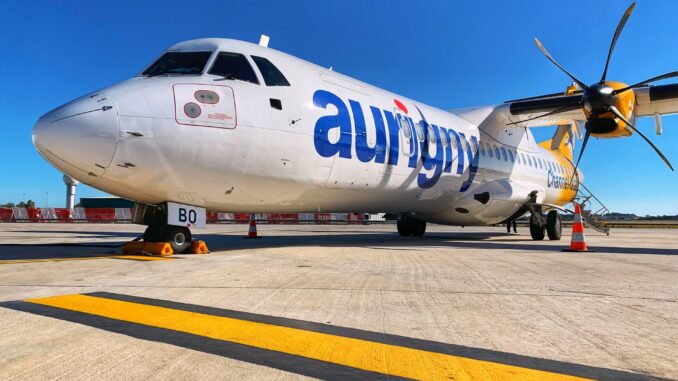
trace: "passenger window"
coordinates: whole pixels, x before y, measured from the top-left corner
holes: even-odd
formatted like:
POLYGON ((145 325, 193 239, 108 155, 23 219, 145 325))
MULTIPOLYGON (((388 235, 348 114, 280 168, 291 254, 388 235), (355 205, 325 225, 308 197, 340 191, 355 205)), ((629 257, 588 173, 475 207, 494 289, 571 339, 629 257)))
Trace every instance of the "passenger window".
POLYGON ((489 143, 487 146, 487 151, 490 158, 493 158, 493 150, 491 145, 489 143))
POLYGON ((436 144, 437 140, 436 137, 435 132, 431 126, 429 125, 427 129, 429 144, 432 145, 436 144))
POLYGON ((501 150, 504 161, 508 161, 507 152, 505 148, 503 147, 501 147, 501 150))
POLYGON ((440 137, 441 143, 443 147, 447 148, 448 146, 448 141, 447 134, 442 131, 441 130, 440 137))
POLYGON ((480 152, 483 157, 485 154, 485 147, 483 143, 481 142, 479 143, 480 147, 480 152))
POLYGON ((251 56, 251 57, 259 69, 265 82, 266 86, 291 86, 287 80, 280 70, 267 59, 262 57, 255 56, 251 56))
POLYGON ((230 80, 239 80, 256 84, 259 83, 254 71, 244 55, 238 53, 224 52, 220 52, 208 74, 218 75, 230 80))
POLYGON ((513 153, 510 149, 508 152, 510 160, 512 161, 510 162, 515 162, 514 155, 513 157, 513 153))
POLYGON ((417 138, 420 142, 424 142, 425 138, 423 129, 421 123, 415 123, 415 129, 417 138))
POLYGON ((495 146, 494 148, 496 157, 499 160, 501 157, 499 148, 495 146))

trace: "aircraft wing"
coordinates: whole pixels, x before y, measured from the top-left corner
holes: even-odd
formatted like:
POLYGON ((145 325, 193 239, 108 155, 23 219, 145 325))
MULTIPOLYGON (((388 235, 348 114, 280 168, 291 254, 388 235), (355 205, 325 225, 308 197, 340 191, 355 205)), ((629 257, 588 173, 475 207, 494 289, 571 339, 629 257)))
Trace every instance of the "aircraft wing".
POLYGON ((648 116, 670 114, 678 113, 678 84, 670 84, 668 85, 648 86, 635 89, 636 101, 637 105, 636 110, 636 116, 648 116))

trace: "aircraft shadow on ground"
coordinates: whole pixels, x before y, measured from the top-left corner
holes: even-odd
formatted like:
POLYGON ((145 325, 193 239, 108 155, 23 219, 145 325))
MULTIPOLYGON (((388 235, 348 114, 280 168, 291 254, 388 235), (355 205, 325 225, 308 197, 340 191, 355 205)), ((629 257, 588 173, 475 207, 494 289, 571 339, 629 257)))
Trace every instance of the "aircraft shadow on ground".
MULTIPOLYGON (((257 239, 248 239, 230 232, 223 234, 195 234, 193 239, 200 239, 206 242, 211 251, 220 251, 310 246, 327 247, 384 248, 406 250, 415 250, 419 248, 456 248, 473 250, 544 251, 561 254, 561 249, 567 248, 569 243, 566 239, 553 243, 533 241, 527 236, 518 237, 501 232, 430 233, 423 237, 401 237, 391 232, 363 233, 358 230, 349 230, 331 234, 326 230, 316 228, 311 230, 275 229, 275 235, 266 235, 266 231, 260 232, 263 236, 257 239)), ((50 231, 45 233, 73 234, 74 242, 52 243, 0 244, 0 260, 52 259, 78 257, 93 257, 109 254, 121 253, 124 243, 138 237, 139 233, 94 231, 50 231), (101 242, 96 238, 120 238, 120 240, 101 242), (92 241, 81 242, 90 237, 92 241)), ((604 246, 592 246, 592 250, 599 254, 678 255, 678 249, 666 248, 647 248, 604 246)))
POLYGON ((55 234, 65 234, 69 235, 60 239, 59 243, 31 242, 28 237, 26 243, 0 244, 0 260, 28 260, 99 257, 103 255, 118 254, 122 252, 122 248, 126 242, 139 237, 141 233, 127 232, 95 231, 65 230, 50 230, 46 231, 30 230, 17 230, 16 233, 42 233, 46 235, 55 234), (101 239, 117 239, 113 241, 101 241, 101 239))
MULTIPOLYGON (((436 247, 457 248, 477 250, 488 250, 547 251, 561 254, 561 250, 569 247, 569 241, 564 239, 555 244, 547 244, 532 240, 528 237, 521 239, 498 232, 494 233, 482 232, 456 233, 430 233, 423 237, 401 237, 394 233, 376 233, 342 232, 342 234, 317 234, 309 235, 292 233, 299 231, 290 231, 291 235, 277 235, 265 236, 255 239, 246 239, 241 236, 212 234, 198 235, 194 238, 205 240, 212 251, 224 251, 238 249, 251 249, 274 248, 298 246, 341 247, 372 248, 391 248, 414 249, 422 247, 436 247), (508 238, 499 238, 489 239, 498 236, 505 236, 508 238)), ((678 255, 678 249, 664 248, 650 248, 599 246, 595 246, 590 249, 599 254, 637 254, 660 255, 678 255)))

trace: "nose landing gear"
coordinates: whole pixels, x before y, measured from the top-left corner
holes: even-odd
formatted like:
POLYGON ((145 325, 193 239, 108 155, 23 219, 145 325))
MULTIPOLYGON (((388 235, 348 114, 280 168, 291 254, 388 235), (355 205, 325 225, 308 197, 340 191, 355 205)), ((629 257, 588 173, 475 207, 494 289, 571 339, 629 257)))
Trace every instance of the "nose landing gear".
POLYGON ((206 246, 200 241, 193 241, 191 232, 189 228, 184 226, 172 225, 168 224, 168 208, 166 203, 157 205, 150 205, 136 204, 132 222, 148 226, 144 232, 143 237, 144 243, 165 243, 169 244, 173 252, 178 254, 188 252, 203 253, 207 252, 206 246))
POLYGON ((190 231, 187 227, 163 224, 159 225, 149 225, 143 235, 143 240, 146 242, 168 242, 175 253, 183 253, 191 246, 192 240, 192 235, 190 231))

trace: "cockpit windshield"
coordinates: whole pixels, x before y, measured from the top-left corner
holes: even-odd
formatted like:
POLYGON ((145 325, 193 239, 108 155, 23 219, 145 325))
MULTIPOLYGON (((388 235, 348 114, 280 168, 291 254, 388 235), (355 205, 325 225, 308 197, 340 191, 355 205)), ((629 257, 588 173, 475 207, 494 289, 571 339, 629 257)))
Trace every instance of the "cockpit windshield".
POLYGON ((142 75, 151 77, 153 76, 177 74, 193 75, 197 75, 201 74, 212 52, 168 52, 163 55, 143 72, 142 75))

